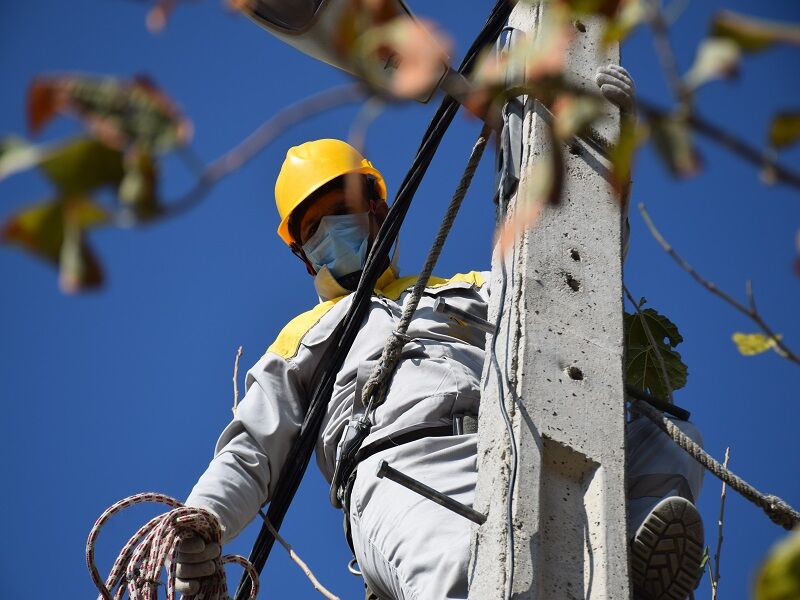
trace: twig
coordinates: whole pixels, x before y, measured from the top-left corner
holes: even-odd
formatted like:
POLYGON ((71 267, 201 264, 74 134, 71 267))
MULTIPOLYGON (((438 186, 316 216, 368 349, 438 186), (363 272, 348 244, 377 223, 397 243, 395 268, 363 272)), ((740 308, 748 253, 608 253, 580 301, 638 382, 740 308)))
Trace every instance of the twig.
POLYGON ((664 382, 667 388, 668 394, 668 399, 670 404, 674 404, 673 390, 666 366, 659 348, 656 343, 648 324, 638 304, 627 287, 623 285, 624 291, 628 299, 634 307, 650 344, 654 349, 664 382))
POLYGON ((234 400, 232 410, 235 417, 236 411, 238 407, 239 392, 238 387, 238 373, 239 361, 243 351, 243 347, 240 345, 236 352, 233 373, 232 382, 233 380, 234 400))
MULTIPOLYGON (((715 564, 713 580, 711 580, 712 594, 712 600, 716 600, 720 576, 720 557, 723 540, 723 534, 724 512, 726 497, 726 484, 724 481, 721 488, 720 505, 720 509, 718 521, 718 536, 714 559, 715 564)), ((726 447, 723 465, 726 469, 728 467, 730 452, 730 447, 726 447)))
POLYGON ((639 203, 638 208, 651 234, 663 249, 669 254, 672 259, 696 281, 707 290, 720 298, 753 321, 770 339, 774 340, 775 344, 781 351, 779 355, 800 366, 800 357, 790 350, 778 335, 764 320, 756 308, 753 295, 752 284, 748 282, 747 292, 748 300, 748 305, 743 304, 718 287, 712 282, 700 275, 686 260, 681 257, 665 239, 656 227, 643 203, 639 203))
POLYGON ((273 526, 262 509, 258 509, 260 514, 266 527, 273 536, 287 551, 292 559, 303 571, 316 590, 329 600, 341 600, 335 595, 322 585, 311 570, 273 526))
MULTIPOLYGON (((764 169, 768 169, 770 174, 775 180, 800 188, 800 174, 781 165, 767 153, 750 145, 745 141, 727 132, 693 112, 686 116, 686 122, 693 130, 757 167, 764 169)), ((639 97, 636 102, 639 109, 648 119, 662 119, 671 116, 670 112, 650 102, 639 97)))
POLYGON ((688 107, 690 102, 690 97, 681 79, 674 50, 669 37, 667 22, 659 6, 660 0, 654 0, 650 2, 651 15, 648 21, 653 34, 653 39, 657 54, 672 92, 678 102, 688 107))
MULTIPOLYGON (((244 140, 203 169, 193 187, 181 197, 168 203, 158 219, 154 219, 140 225, 158 222, 166 218, 182 214, 197 205, 204 197, 221 179, 243 166, 288 128, 313 114, 317 114, 342 105, 355 102, 364 97, 364 87, 358 83, 351 83, 329 89, 301 100, 283 109, 263 123, 244 140)), ((125 225, 130 218, 122 215, 117 218, 118 224, 125 225)))

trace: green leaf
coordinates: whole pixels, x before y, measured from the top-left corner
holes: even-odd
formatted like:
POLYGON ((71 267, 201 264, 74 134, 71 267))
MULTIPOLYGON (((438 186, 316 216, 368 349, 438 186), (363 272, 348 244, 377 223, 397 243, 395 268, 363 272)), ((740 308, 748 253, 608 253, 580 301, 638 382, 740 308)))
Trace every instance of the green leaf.
POLYGON ((740 353, 745 356, 751 356, 760 354, 766 352, 771 349, 775 349, 779 353, 779 347, 778 349, 775 342, 783 337, 779 334, 772 338, 760 333, 750 334, 737 332, 732 335, 732 339, 740 353))
POLYGON ((636 119, 623 116, 621 122, 620 135, 618 141, 611 149, 610 154, 612 182, 615 191, 619 197, 624 198, 630 183, 633 163, 637 149, 647 137, 648 133, 646 129, 638 125, 636 119))
POLYGON ((41 162, 40 166, 49 179, 58 187, 61 195, 65 197, 86 192, 107 185, 118 185, 124 176, 123 155, 120 151, 110 148, 98 140, 87 138, 79 138, 48 153, 41 162))
POLYGON ((743 52, 758 52, 776 44, 800 45, 800 25, 759 19, 725 10, 717 13, 712 21, 710 35, 729 39, 736 43, 743 52))
POLYGON ((158 170, 152 155, 147 151, 135 149, 128 153, 125 162, 125 175, 119 187, 118 196, 122 204, 129 212, 131 217, 137 221, 145 220, 155 217, 160 211, 157 199, 158 170))
POLYGON ((652 308, 647 308, 638 313, 626 313, 624 317, 625 359, 625 383, 648 392, 657 397, 668 398, 669 389, 664 379, 657 353, 659 353, 664 364, 672 391, 685 387, 688 373, 688 369, 675 349, 683 340, 675 324, 652 308), (645 329, 645 323, 649 330, 656 345, 651 344, 645 329))
POLYGON ((794 531, 772 548, 758 573, 754 588, 755 600, 795 600, 800 597, 800 531, 794 531))
POLYGON ((769 136, 770 145, 775 148, 781 148, 789 146, 797 142, 800 137, 800 112, 797 111, 779 113, 774 116, 770 125, 769 136))
POLYGON ((74 197, 68 200, 48 201, 26 208, 9 219, 0 231, 0 238, 3 242, 19 246, 60 269, 60 281, 63 291, 72 292, 98 286, 102 281, 102 273, 99 263, 84 238, 86 230, 107 222, 107 214, 102 208, 87 197, 74 197))
POLYGON ((698 50, 694 63, 689 72, 685 75, 684 80, 687 87, 693 90, 714 79, 734 77, 737 73, 741 56, 741 51, 735 42, 729 39, 712 37, 703 41, 698 50))
POLYGON ((649 11, 647 5, 641 0, 628 0, 622 4, 616 17, 610 20, 603 31, 602 39, 602 44, 606 46, 620 42, 627 38, 634 29, 649 18, 649 11))
POLYGON ((702 161, 693 144, 689 127, 684 119, 672 116, 673 117, 654 117, 649 122, 653 141, 656 149, 670 172, 676 177, 688 177, 697 173, 701 167, 702 161))
POLYGON ((610 17, 617 13, 621 5, 626 0, 565 0, 564 3, 569 7, 571 11, 578 14, 595 15, 600 15, 610 17))
POLYGON ((41 160, 48 150, 47 148, 33 145, 21 138, 14 136, 10 136, 0 140, 0 180, 12 174, 29 169, 37 165, 41 160))
POLYGON ((2 227, 2 241, 20 246, 52 263, 57 264, 63 237, 63 203, 56 201, 48 201, 24 209, 11 217, 2 227))

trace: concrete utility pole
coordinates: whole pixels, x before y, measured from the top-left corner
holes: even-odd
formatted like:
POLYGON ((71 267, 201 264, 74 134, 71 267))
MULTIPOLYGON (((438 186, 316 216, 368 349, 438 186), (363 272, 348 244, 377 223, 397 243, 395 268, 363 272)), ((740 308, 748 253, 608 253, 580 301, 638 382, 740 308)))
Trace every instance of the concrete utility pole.
MULTIPOLYGON (((479 425, 479 473, 475 508, 489 518, 473 535, 470 600, 502 599, 509 589, 514 599, 630 599, 626 526, 622 295, 622 214, 608 183, 607 162, 583 140, 577 147, 565 152, 565 187, 560 206, 546 208, 535 228, 523 233, 505 258, 495 255, 492 277, 492 319, 502 307, 502 327, 496 343, 498 363, 503 374, 504 396, 516 441, 518 463, 510 510, 513 535, 513 557, 509 555, 508 494, 512 461, 491 354, 487 352, 479 425), (502 262, 505 261, 508 287, 501 307, 502 262)), ((575 38, 569 53, 567 77, 595 91, 594 76, 598 66, 620 61, 618 48, 600 49, 601 25, 589 20, 576 24, 575 38)), ((510 213, 532 184, 529 167, 548 153, 547 112, 531 97, 524 101, 519 189, 509 203, 510 213)), ((538 4, 518 3, 508 25, 535 36, 548 9, 547 1, 538 4)), ((607 104, 607 118, 597 130, 607 140, 615 140, 619 126, 618 108, 607 104)))

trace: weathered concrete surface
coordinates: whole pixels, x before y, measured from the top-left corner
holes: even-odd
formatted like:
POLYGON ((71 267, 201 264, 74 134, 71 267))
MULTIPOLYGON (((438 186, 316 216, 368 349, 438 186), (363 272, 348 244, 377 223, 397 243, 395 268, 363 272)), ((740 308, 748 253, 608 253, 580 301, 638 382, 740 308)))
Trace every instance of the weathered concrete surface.
MULTIPOLYGON (((583 141, 571 152, 565 152, 565 188, 560 207, 545 209, 536 227, 524 233, 504 259, 507 275, 502 324, 496 345, 505 386, 505 403, 511 418, 519 456, 512 502, 514 561, 508 560, 507 497, 511 466, 510 446, 499 407, 498 382, 488 351, 479 426, 479 474, 475 508, 488 515, 487 523, 474 531, 470 577, 470 600, 502 599, 513 568, 512 598, 524 599, 629 599, 626 532, 623 376, 622 353, 622 215, 607 182, 606 161, 583 141)), ((620 60, 617 48, 599 54, 600 26, 588 20, 577 29, 570 60, 571 77, 582 85, 593 87, 596 67, 620 60)), ((547 112, 532 99, 526 100, 522 173, 519 189, 509 208, 512 213, 530 185, 530 167, 547 153, 547 112)), ((524 31, 535 32, 546 6, 519 4, 509 24, 524 31)), ((500 308, 502 272, 500 258, 495 252, 490 318, 495 318, 500 308)), ((609 104, 607 117, 598 133, 613 140, 618 131, 618 110, 609 104)))

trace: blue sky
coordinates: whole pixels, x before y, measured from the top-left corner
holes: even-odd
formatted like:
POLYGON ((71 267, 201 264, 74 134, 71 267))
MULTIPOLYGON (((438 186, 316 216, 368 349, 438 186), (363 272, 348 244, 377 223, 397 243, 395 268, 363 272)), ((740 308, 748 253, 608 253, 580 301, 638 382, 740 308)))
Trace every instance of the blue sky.
MULTIPOLYGON (((216 436, 230 418, 232 361, 237 345, 244 345, 243 369, 256 361, 286 321, 315 302, 311 280, 277 237, 272 186, 287 146, 316 137, 347 137, 355 106, 313 117, 291 130, 239 172, 222 182, 198 208, 176 220, 140 230, 98 231, 92 238, 108 272, 107 286, 99 293, 69 298, 58 291, 53 270, 13 248, 0 248, 0 274, 5 285, 0 296, 0 396, 4 411, 0 431, 7 450, 2 501, 5 541, 0 547, 0 596, 10 598, 68 597, 87 597, 94 593, 83 563, 84 540, 95 518, 115 500, 148 489, 184 498, 211 456, 216 436)), ((24 95, 31 77, 44 72, 78 71, 126 76, 147 72, 179 102, 195 124, 195 150, 206 161, 220 155, 283 105, 346 80, 344 76, 289 49, 244 19, 226 14, 214 0, 180 6, 164 34, 152 37, 144 28, 145 3, 101 0, 39 1, 0 6, 0 133, 24 134, 24 95)), ((719 457, 730 444, 733 469, 757 486, 800 506, 797 435, 798 368, 774 355, 740 357, 730 340, 732 331, 755 331, 753 324, 693 283, 652 241, 637 214, 632 214, 633 239, 626 267, 627 286, 677 323, 686 341, 679 348, 690 370, 688 386, 676 394, 677 402, 692 411, 710 452, 719 457)), ((745 280, 752 278, 761 312, 797 351, 800 346, 800 279, 791 272, 800 215, 800 194, 785 187, 763 187, 752 167, 700 141, 707 168, 695 179, 675 183, 665 172, 648 146, 638 158, 632 202, 645 202, 665 235, 698 270, 741 299, 745 280)), ((798 106, 798 49, 781 49, 745 59, 739 82, 710 84, 699 96, 699 111, 742 136, 760 143, 774 110, 798 106)), ((324 583, 344 598, 359 597, 359 582, 347 573, 348 550, 341 534, 340 514, 327 503, 327 486, 312 466, 282 531, 324 583)), ((479 128, 475 119, 458 116, 419 191, 402 234, 402 271, 416 273, 479 128)), ((756 564, 782 532, 753 506, 729 494, 722 562, 721 598, 745 598, 756 564)), ((443 274, 488 267, 492 233, 491 161, 485 159, 436 272, 443 274)), ((384 111, 367 134, 367 153, 387 178, 391 196, 409 164, 434 105, 407 104, 384 111)), ((444 1, 410 5, 443 25, 457 40, 457 60, 479 28, 491 3, 444 1)), ((623 47, 623 63, 633 74, 641 96, 663 101, 666 88, 648 36, 638 33, 623 47)), ((275 549, 265 572, 263 598, 318 597, 282 550, 275 549)), ((687 69, 717 2, 689 4, 673 31, 680 66, 687 69)), ((27 203, 48 197, 48 184, 32 172, 0 182, 0 215, 4 219, 27 203)), ((100 563, 107 570, 125 538, 154 512, 136 508, 106 527, 100 541, 100 563)), ((800 21, 800 4, 741 0, 725 6, 761 16, 800 21)), ((710 542, 715 541, 719 483, 709 476, 699 503, 710 542)), ((171 199, 192 184, 191 175, 173 158, 165 168, 164 196, 171 199)), ((79 129, 64 119, 48 127, 41 139, 59 139, 79 129)), ((257 529, 251 527, 228 549, 247 554, 257 529)), ((800 152, 787 152, 786 161, 800 166, 800 152)), ((709 595, 705 581, 697 598, 709 595)))

